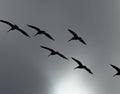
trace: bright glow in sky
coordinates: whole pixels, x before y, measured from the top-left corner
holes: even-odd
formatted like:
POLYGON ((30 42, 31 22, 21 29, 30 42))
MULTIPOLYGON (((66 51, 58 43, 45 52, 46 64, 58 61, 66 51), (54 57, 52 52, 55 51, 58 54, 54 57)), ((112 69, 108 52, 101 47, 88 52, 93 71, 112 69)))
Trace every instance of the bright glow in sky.
POLYGON ((62 81, 58 81, 58 82, 55 86, 53 92, 53 94, 95 94, 94 89, 93 91, 92 87, 85 83, 84 82, 83 80, 79 78, 79 80, 77 77, 73 76, 70 77, 69 75, 68 77, 61 80, 62 81))

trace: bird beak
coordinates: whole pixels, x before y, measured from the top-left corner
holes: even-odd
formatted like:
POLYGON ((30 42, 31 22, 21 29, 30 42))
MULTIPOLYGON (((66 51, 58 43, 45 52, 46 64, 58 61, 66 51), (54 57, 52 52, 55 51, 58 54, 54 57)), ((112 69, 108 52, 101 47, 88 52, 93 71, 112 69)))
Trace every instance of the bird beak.
POLYGON ((51 54, 49 54, 48 56, 49 58, 51 54))
POLYGON ((67 57, 66 60, 69 60, 67 57))
POLYGON ((113 77, 117 76, 115 75, 117 74, 113 75, 113 77))
POLYGON ((12 30, 10 29, 9 29, 8 32, 12 30))
POLYGON ((37 36, 39 33, 38 32, 33 36, 37 36))
POLYGON ((79 68, 77 67, 73 68, 75 69, 79 68))
POLYGON ((73 39, 71 38, 71 39, 67 41, 69 42, 73 39))
POLYGON ((36 36, 38 34, 33 35, 36 36))

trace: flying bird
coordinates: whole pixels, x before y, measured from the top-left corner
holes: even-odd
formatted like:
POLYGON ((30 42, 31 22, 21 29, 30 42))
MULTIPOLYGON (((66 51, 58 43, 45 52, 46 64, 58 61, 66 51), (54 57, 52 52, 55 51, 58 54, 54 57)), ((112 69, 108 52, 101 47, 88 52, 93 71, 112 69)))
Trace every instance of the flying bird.
POLYGON ((73 69, 79 69, 77 68, 81 69, 84 69, 90 73, 91 74, 93 74, 91 70, 84 65, 78 60, 72 57, 71 58, 76 62, 78 63, 76 64, 80 65, 73 69))
POLYGON ((115 70, 116 68, 117 73, 114 75, 113 76, 113 77, 119 75, 120 75, 120 68, 119 68, 114 65, 110 64, 115 70))
POLYGON ((73 36, 68 42, 72 40, 78 40, 85 45, 87 45, 86 42, 81 38, 83 37, 79 37, 76 33, 69 29, 68 30, 73 36))
POLYGON ((8 30, 8 32, 13 30, 17 30, 21 32, 23 34, 28 37, 30 37, 25 31, 21 29, 15 24, 13 24, 7 21, 1 20, 0 21, 1 22, 2 22, 9 25, 10 26, 12 27, 8 30))
POLYGON ((69 59, 62 54, 57 51, 54 50, 50 48, 44 46, 40 46, 40 47, 50 51, 51 52, 48 56, 48 57, 52 55, 57 55, 63 58, 64 59, 68 60, 69 59))
POLYGON ((34 36, 36 36, 42 34, 43 34, 50 39, 54 41, 54 38, 49 34, 45 31, 42 30, 35 26, 30 25, 26 25, 29 27, 34 29, 38 31, 34 36))

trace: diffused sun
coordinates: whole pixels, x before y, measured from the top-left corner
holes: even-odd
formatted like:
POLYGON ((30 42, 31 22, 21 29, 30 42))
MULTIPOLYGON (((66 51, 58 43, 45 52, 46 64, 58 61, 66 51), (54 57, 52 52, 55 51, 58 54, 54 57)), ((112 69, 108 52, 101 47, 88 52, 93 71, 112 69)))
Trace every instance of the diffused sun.
POLYGON ((81 79, 78 79, 76 76, 76 79, 73 75, 72 77, 69 77, 58 82, 57 83, 55 87, 53 92, 55 92, 52 94, 95 94, 91 88, 92 87, 87 85, 89 84, 83 83, 85 82, 81 79))

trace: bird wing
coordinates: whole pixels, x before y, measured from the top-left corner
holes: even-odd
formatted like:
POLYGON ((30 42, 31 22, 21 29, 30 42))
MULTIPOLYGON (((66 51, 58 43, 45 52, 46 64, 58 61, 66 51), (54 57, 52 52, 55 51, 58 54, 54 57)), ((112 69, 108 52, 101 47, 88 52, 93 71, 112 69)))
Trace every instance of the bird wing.
POLYGON ((27 25, 27 26, 32 28, 38 31, 40 31, 40 29, 38 27, 30 25, 27 25))
POLYGON ((40 46, 40 47, 48 50, 52 52, 55 50, 52 49, 44 46, 40 46))
POLYGON ((72 30, 68 29, 68 30, 74 37, 78 37, 78 35, 74 32, 72 30))
POLYGON ((7 21, 1 20, 0 21, 1 22, 6 23, 7 24, 11 26, 11 27, 14 26, 13 24, 7 21))
POLYGON ((91 70, 85 66, 84 69, 90 73, 93 74, 91 70))
POLYGON ((48 33, 44 32, 43 34, 52 40, 54 40, 53 37, 51 37, 48 33))
POLYGON ((120 71, 120 68, 119 68, 114 65, 110 64, 112 67, 118 71, 120 71))
POLYGON ((62 54, 58 52, 57 55, 58 55, 63 58, 68 60, 69 59, 62 54))
POLYGON ((87 45, 85 41, 81 38, 80 37, 80 42, 81 42, 85 45, 87 45))
POLYGON ((79 66, 83 66, 81 62, 78 60, 72 57, 71 58, 76 62, 77 62, 79 66))
POLYGON ((28 37, 30 37, 25 31, 19 28, 17 30, 21 32, 23 34, 28 37))

